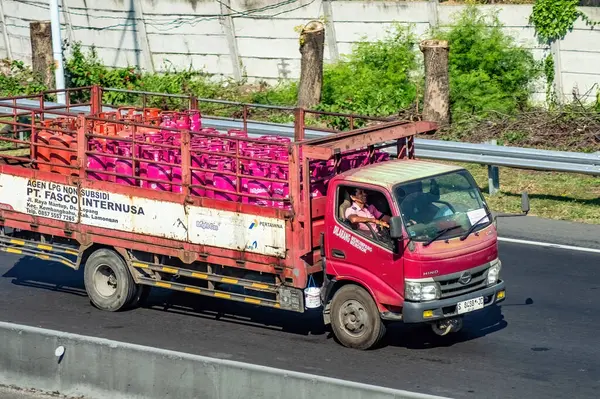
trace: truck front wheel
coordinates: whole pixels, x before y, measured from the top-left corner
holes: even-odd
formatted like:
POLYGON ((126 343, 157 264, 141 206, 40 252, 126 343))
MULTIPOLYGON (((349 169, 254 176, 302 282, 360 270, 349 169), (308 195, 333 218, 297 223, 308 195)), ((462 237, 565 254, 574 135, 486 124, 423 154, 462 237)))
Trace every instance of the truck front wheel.
POLYGON ((113 250, 102 248, 92 253, 86 261, 84 271, 84 280, 86 291, 92 303, 99 309, 109 311, 117 311, 125 308, 137 292, 135 283, 123 259, 113 250))
POLYGON ((363 350, 369 349, 377 344, 385 334, 385 326, 380 318, 378 309, 370 294, 363 288, 353 284, 349 284, 342 287, 335 293, 331 303, 331 323, 334 334, 341 344, 347 347, 363 350))

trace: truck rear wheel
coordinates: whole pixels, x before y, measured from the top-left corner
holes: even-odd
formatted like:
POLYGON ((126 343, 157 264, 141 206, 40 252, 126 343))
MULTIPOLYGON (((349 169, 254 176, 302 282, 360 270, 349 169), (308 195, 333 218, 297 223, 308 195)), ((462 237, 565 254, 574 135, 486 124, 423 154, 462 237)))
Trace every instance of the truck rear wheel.
POLYGON ((139 284, 136 288, 133 296, 130 302, 126 306, 127 309, 131 309, 136 308, 143 305, 148 297, 150 293, 151 287, 146 285, 139 284))
POLYGON ((86 291, 92 303, 99 309, 109 311, 117 311, 123 309, 130 303, 137 291, 135 283, 124 261, 115 251, 103 248, 95 251, 89 257, 86 262, 84 272, 84 280, 86 291))
POLYGON ((341 287, 334 295, 331 305, 331 321, 333 332, 342 345, 352 348, 363 350, 369 349, 377 344, 385 334, 385 326, 380 318, 378 309, 370 294, 364 288, 351 284, 341 287))

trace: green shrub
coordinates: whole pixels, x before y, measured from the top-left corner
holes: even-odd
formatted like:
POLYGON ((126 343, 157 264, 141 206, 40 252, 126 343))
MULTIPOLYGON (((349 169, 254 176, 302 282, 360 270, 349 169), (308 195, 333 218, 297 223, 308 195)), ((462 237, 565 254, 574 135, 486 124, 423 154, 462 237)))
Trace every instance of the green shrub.
POLYGON ((252 93, 249 99, 251 103, 270 105, 286 106, 293 107, 297 102, 298 81, 293 81, 289 82, 285 81, 281 81, 275 86, 269 86, 265 84, 261 84, 258 90, 252 93))
MULTIPOLYGON (((193 94, 202 98, 214 98, 234 100, 239 100, 236 95, 236 88, 240 83, 233 83, 227 90, 222 83, 211 81, 206 73, 189 69, 180 71, 168 66, 161 74, 142 73, 136 68, 129 66, 125 68, 107 68, 98 57, 95 48, 91 47, 87 55, 82 51, 80 43, 74 43, 71 54, 65 65, 68 87, 82 87, 96 84, 103 87, 171 94, 193 94)), ((141 100, 140 96, 113 92, 106 92, 104 100, 110 104, 139 104, 141 100)), ((147 106, 159 106, 178 107, 187 106, 182 99, 169 99, 166 104, 156 98, 148 97, 147 106)))
POLYGON ((418 70, 416 37, 412 33, 410 28, 397 25, 384 38, 375 42, 369 42, 364 39, 354 45, 352 53, 344 59, 324 67, 324 78, 321 103, 318 109, 333 112, 349 112, 371 116, 391 115, 407 107, 415 101, 417 81, 411 76, 413 72, 418 70))
POLYGON ((448 40, 450 45, 449 62, 451 108, 454 116, 459 117, 472 114, 488 115, 491 110, 507 114, 523 109, 527 106, 530 95, 533 91, 533 84, 540 75, 542 70, 541 63, 535 61, 531 51, 517 45, 512 37, 502 31, 502 25, 496 14, 485 15, 475 7, 467 7, 447 31, 439 30, 433 32, 434 37, 448 40))
POLYGON ((41 78, 32 71, 32 69, 20 61, 4 59, 0 61, 0 96, 4 97, 8 96, 31 95, 47 89, 41 78))
MULTIPOLYGON (((120 68, 107 68, 98 57, 95 47, 90 48, 87 55, 82 51, 80 42, 77 42, 72 45, 72 51, 71 56, 65 61, 65 74, 67 87, 83 87, 93 85, 98 85, 111 88, 133 90, 137 89, 142 75, 134 67, 120 68)), ((104 94, 104 101, 110 104, 126 103, 135 101, 135 96, 127 95, 123 93, 109 92, 104 94)), ((77 101, 88 100, 84 93, 73 93, 72 100, 77 101)))

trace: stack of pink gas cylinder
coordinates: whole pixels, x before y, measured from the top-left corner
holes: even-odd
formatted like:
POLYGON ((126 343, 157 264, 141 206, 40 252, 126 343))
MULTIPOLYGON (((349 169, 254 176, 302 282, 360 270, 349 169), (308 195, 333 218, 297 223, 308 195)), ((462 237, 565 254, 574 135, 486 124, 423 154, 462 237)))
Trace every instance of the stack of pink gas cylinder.
MULTIPOLYGON (((88 156, 87 168, 88 178, 149 189, 178 193, 182 193, 182 164, 179 133, 168 128, 191 131, 191 195, 282 209, 289 209, 288 165, 287 145, 291 139, 280 136, 262 136, 254 141, 235 140, 248 137, 246 132, 234 128, 224 133, 213 128, 202 128, 201 113, 196 110, 176 112, 150 108, 140 112, 133 108, 122 108, 115 112, 101 114, 102 121, 94 121, 93 134, 106 137, 89 139, 88 156), (118 139, 130 139, 134 137, 132 126, 121 123, 124 121, 136 122, 153 127, 135 127, 135 140, 144 144, 136 144, 118 139), (242 174, 237 188, 236 172, 242 174), (132 150, 138 160, 134 166, 132 150), (235 155, 239 153, 239 163, 235 155), (270 160, 284 163, 266 162, 270 160)), ((334 174, 334 162, 312 161, 310 165, 311 195, 314 199, 325 195, 328 181, 334 174)), ((367 151, 342 157, 340 168, 341 172, 368 164, 367 151)), ((77 148, 73 138, 53 140, 54 134, 42 131, 35 139, 60 143, 64 142, 66 147, 77 148)), ((67 158, 64 162, 76 165, 76 156, 46 154, 47 150, 39 152, 41 157, 53 160, 67 158)), ((375 162, 385 161, 390 155, 384 152, 376 152, 375 162)))

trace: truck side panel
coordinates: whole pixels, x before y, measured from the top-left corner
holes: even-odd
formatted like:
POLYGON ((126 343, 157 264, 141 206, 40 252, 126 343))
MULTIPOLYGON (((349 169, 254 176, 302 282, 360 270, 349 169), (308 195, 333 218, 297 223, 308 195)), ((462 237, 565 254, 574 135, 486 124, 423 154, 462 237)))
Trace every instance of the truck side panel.
POLYGON ((71 223, 79 223, 90 226, 148 235, 229 249, 285 258, 286 254, 286 232, 284 219, 273 218, 176 203, 120 194, 104 190, 98 190, 62 184, 46 180, 36 180, 31 178, 1 173, 0 178, 0 195, 3 207, 34 216, 44 217, 71 223))

